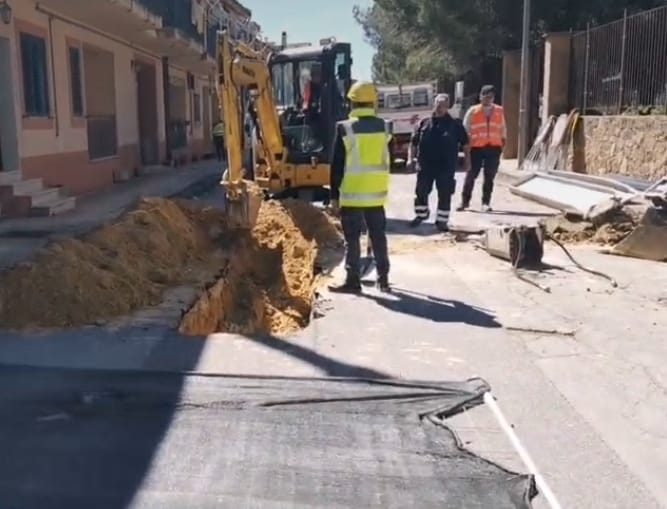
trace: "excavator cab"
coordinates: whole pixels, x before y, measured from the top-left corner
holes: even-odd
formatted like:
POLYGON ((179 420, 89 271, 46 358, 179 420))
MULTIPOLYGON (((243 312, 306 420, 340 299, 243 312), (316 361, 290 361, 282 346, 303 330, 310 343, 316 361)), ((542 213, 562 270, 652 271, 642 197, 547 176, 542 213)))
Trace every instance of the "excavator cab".
POLYGON ((314 201, 327 201, 331 153, 337 122, 348 117, 349 105, 346 96, 351 84, 351 49, 349 43, 338 43, 332 39, 320 41, 318 46, 304 45, 288 47, 284 43, 279 50, 272 46, 257 48, 233 39, 227 30, 218 32, 217 75, 217 88, 228 154, 227 165, 221 184, 225 190, 228 223, 242 229, 252 228, 258 214, 260 201, 263 197, 281 198, 292 197, 314 201))
POLYGON ((319 46, 300 46, 283 49, 273 54, 270 59, 270 67, 276 104, 281 122, 285 145, 288 149, 287 163, 296 165, 329 163, 337 121, 347 119, 350 107, 346 96, 351 84, 351 47, 349 43, 337 42, 331 39, 321 41, 319 46))

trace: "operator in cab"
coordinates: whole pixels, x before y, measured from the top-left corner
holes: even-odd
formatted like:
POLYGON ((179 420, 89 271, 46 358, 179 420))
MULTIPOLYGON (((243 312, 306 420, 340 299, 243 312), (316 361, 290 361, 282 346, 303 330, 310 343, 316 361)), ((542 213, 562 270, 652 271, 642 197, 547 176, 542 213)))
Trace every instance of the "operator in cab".
POLYGON ((313 62, 310 68, 310 76, 306 78, 307 80, 304 87, 303 100, 302 108, 304 112, 315 112, 319 111, 321 94, 322 78, 322 74, 321 63, 317 62, 313 62))
POLYGON ((465 155, 465 163, 466 171, 470 164, 470 152, 468 135, 461 121, 452 117, 449 113, 449 95, 439 93, 434 100, 434 109, 431 116, 422 120, 414 131, 409 148, 408 161, 417 165, 417 175, 414 205, 415 216, 410 225, 415 228, 430 217, 428 199, 435 183, 437 189, 438 201, 435 225, 440 232, 448 232, 452 198, 456 187, 455 173, 458 163, 459 150, 462 149, 465 155))
POLYGON ((384 292, 390 292, 388 276, 390 268, 387 243, 385 206, 387 202, 390 178, 390 158, 389 145, 391 138, 389 125, 376 115, 377 91, 374 85, 368 82, 357 82, 350 89, 347 96, 351 103, 349 118, 338 123, 332 152, 331 173, 331 205, 334 210, 339 210, 346 247, 345 261, 346 279, 342 284, 330 286, 332 292, 358 294, 362 291, 361 280, 361 250, 360 241, 365 225, 368 231, 377 271, 377 287, 384 292))

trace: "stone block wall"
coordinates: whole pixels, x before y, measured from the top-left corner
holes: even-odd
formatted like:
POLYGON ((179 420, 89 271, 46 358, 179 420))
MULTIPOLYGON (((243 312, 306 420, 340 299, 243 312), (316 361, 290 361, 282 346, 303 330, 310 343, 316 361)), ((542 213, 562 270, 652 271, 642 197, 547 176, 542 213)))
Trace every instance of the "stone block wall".
POLYGON ((611 173, 626 175, 651 181, 667 175, 667 115, 633 116, 618 115, 620 116, 583 116, 574 137, 572 169, 577 172, 599 175, 611 173))

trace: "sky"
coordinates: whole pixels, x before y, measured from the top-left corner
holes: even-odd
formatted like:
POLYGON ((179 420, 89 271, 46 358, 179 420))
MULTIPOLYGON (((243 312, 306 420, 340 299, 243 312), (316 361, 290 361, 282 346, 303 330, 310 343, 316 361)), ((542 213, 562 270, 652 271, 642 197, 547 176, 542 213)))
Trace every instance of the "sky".
POLYGON ((339 41, 352 43, 352 72, 353 77, 360 80, 369 80, 371 76, 371 64, 374 51, 372 47, 364 41, 362 28, 355 22, 352 12, 354 5, 369 6, 373 0, 330 0, 326 2, 313 0, 241 0, 241 3, 252 11, 252 19, 260 25, 264 35, 273 41, 280 42, 281 31, 287 31, 288 42, 306 42, 317 43, 320 39, 333 36, 339 41))

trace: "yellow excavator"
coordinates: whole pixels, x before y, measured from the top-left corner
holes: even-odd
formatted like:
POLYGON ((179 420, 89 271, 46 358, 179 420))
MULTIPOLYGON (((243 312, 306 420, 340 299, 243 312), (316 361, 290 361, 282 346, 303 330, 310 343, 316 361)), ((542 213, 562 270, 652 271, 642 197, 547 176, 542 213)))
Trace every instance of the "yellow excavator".
POLYGON ((248 230, 254 226, 262 199, 294 197, 311 201, 327 201, 331 154, 337 121, 348 118, 349 106, 346 96, 351 84, 351 45, 330 39, 320 41, 319 45, 287 45, 285 33, 280 48, 268 46, 258 49, 232 39, 226 30, 218 33, 218 94, 227 150, 227 169, 224 174, 222 184, 225 189, 227 215, 230 226, 248 230))

